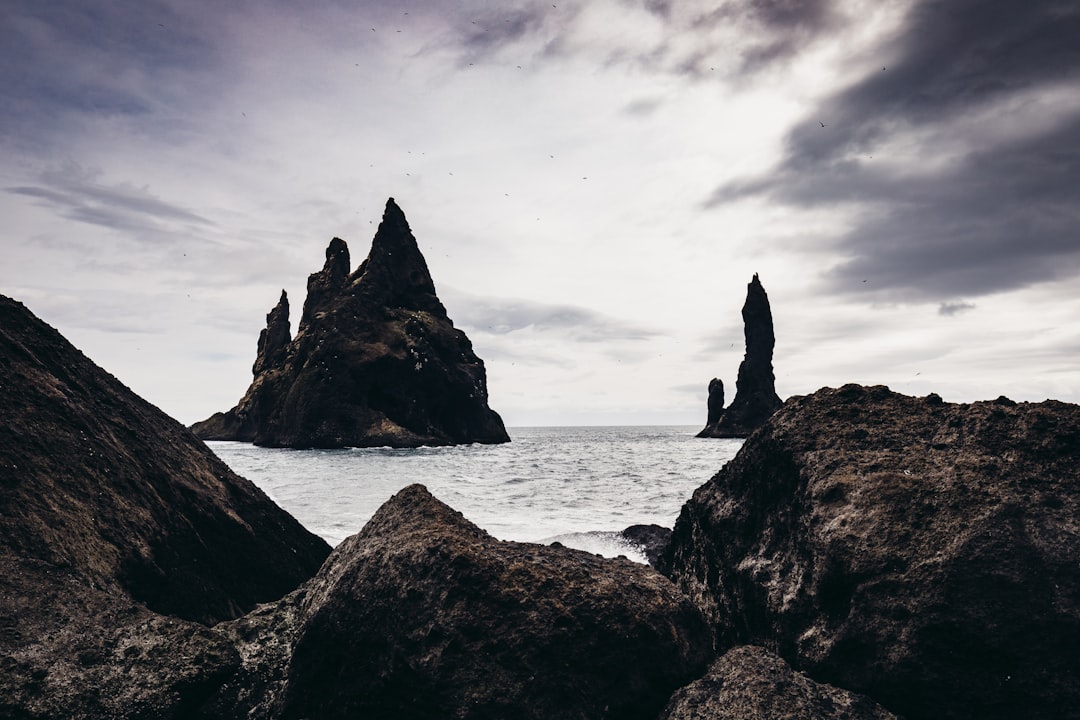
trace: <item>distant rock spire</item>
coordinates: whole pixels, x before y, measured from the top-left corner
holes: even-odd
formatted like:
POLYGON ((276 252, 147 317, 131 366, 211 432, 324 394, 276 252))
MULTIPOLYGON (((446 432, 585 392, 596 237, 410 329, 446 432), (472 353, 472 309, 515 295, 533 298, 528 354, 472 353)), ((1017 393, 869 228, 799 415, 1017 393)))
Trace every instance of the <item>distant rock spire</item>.
POLYGON ((257 356, 253 366, 253 375, 257 376, 269 368, 279 366, 283 363, 291 336, 289 317, 289 304, 286 292, 283 288, 278 304, 266 315, 267 327, 261 331, 258 342, 257 356))
POLYGON ((775 339, 771 311, 767 295, 756 272, 748 287, 742 313, 746 351, 738 372, 735 398, 730 406, 716 415, 718 405, 722 408, 723 398, 722 382, 719 386, 720 394, 718 403, 713 399, 714 384, 721 382, 715 378, 710 384, 709 410, 707 424, 697 437, 745 437, 767 420, 783 404, 776 392, 772 361, 775 339))
POLYGON ((710 382, 708 388, 707 413, 707 426, 714 426, 719 420, 724 411, 724 405, 725 399, 723 381, 718 378, 713 378, 710 382))

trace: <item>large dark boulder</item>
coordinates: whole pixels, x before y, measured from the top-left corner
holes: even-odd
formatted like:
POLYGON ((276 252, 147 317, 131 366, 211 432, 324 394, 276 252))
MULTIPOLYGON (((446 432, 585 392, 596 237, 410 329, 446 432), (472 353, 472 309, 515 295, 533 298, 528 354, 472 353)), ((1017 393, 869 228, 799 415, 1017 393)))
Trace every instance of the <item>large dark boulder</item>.
POLYGON ((183 426, 141 398, 87 358, 21 304, 0 295, 0 523, 0 554, 69 569, 88 585, 121 592, 159 612, 207 623, 238 616, 260 603, 279 598, 313 575, 331 548, 276 505, 252 483, 236 475, 183 426))
POLYGON ((779 657, 763 648, 755 646, 739 646, 729 651, 714 662, 705 676, 676 692, 658 720, 824 720, 896 720, 896 716, 865 697, 825 684, 816 683, 804 674, 795 671, 779 657))
POLYGON ((605 558, 567 548, 498 541, 431 496, 422 486, 413 485, 399 492, 380 509, 361 532, 340 544, 318 575, 305 588, 297 637, 279 707, 281 718, 341 718, 364 717, 423 718, 654 718, 674 690, 701 675, 711 657, 710 634, 699 611, 655 570, 626 560, 605 558))
POLYGON ((707 424, 697 436, 703 438, 745 438, 765 422, 783 404, 776 392, 772 360, 775 341, 771 310, 766 293, 756 273, 748 285, 746 299, 741 312, 744 323, 745 355, 740 365, 736 382, 736 396, 729 407, 724 408, 724 390, 722 381, 714 378, 709 385, 707 424))
POLYGON ((285 294, 267 317, 267 327, 261 335, 252 384, 237 406, 191 427, 202 439, 239 440, 274 447, 414 446, 509 442, 501 417, 488 407, 485 368, 465 334, 454 326, 437 296, 428 268, 402 212, 390 198, 367 259, 350 275, 347 243, 337 237, 328 245, 324 269, 309 276, 306 301, 295 338, 289 339, 288 303, 285 294))
POLYGON ((331 550, 249 482, 235 475, 183 426, 143 400, 75 349, 59 334, 16 301, 0 296, 0 555, 0 717, 180 717, 240 664, 234 648, 214 631, 202 626, 241 615, 259 603, 279 599, 315 573, 331 550))
POLYGON ((1007 400, 950 405, 937 396, 905 397, 882 387, 847 386, 789 400, 683 508, 661 567, 706 611, 722 647, 749 643, 766 645, 818 681, 863 693, 907 718, 1065 718, 1080 717, 1080 621, 1080 406, 1057 402, 1017 403, 1007 400))

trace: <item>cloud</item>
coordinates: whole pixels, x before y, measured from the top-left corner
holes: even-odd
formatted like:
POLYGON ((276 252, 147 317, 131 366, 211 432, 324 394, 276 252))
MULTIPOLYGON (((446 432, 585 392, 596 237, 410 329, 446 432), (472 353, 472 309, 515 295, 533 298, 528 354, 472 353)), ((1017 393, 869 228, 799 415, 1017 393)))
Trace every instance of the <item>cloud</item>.
POLYGON ((658 331, 626 322, 583 307, 563 304, 552 304, 520 299, 474 297, 444 288, 444 293, 464 325, 484 333, 504 336, 526 330, 554 335, 566 340, 589 343, 605 343, 615 341, 645 341, 661 335, 658 331))
POLYGON ((710 208, 748 197, 762 196, 803 208, 833 207, 849 213, 850 228, 826 245, 846 259, 822 274, 826 290, 840 294, 864 294, 876 301, 946 301, 959 295, 975 297, 1080 274, 1080 44, 1080 9, 1050 0, 1042 0, 1013 7, 963 0, 954 3, 920 2, 913 7, 895 41, 881 49, 882 62, 858 82, 823 101, 788 133, 784 158, 771 175, 723 184, 704 202, 710 208))
POLYGON ((185 87, 180 80, 194 73, 206 73, 221 61, 215 42, 208 40, 197 8, 185 7, 182 15, 173 4, 162 0, 118 0, 110 3, 38 2, 31 0, 10 0, 0 10, 0 83, 4 87, 5 101, 0 106, 0 139, 46 143, 53 134, 84 124, 91 117, 137 118, 148 116, 170 99, 171 89, 185 87))
POLYGON ((976 304, 960 301, 941 303, 938 309, 938 314, 944 316, 952 316, 975 309, 976 304))
POLYGON ((41 185, 5 187, 7 193, 34 198, 38 203, 55 211, 62 216, 76 221, 128 232, 138 239, 151 232, 156 233, 171 224, 210 226, 211 221, 187 209, 154 196, 146 187, 139 188, 128 184, 106 185, 96 181, 99 173, 86 170, 74 164, 70 164, 60 170, 47 171, 40 176, 41 185))

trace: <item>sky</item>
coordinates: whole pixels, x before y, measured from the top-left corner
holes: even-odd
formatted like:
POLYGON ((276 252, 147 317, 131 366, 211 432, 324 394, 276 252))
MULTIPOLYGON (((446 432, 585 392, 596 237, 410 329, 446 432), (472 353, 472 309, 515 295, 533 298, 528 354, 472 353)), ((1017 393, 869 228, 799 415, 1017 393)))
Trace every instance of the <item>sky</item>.
POLYGON ((232 407, 249 385, 259 331, 283 288, 292 300, 294 332, 308 274, 320 269, 330 239, 345 238, 356 265, 366 255, 387 198, 394 197, 410 222, 445 307, 487 365, 490 403, 509 425, 704 424, 709 379, 723 378, 730 403, 744 347, 740 310, 754 272, 769 294, 774 319, 776 387, 782 399, 853 381, 958 402, 997 398, 1080 401, 1080 6, 1071 0, 906 0, 603 0, 410 2, 143 0, 4 0, 0 10, 0 293, 16 298, 133 390, 186 424, 232 407))

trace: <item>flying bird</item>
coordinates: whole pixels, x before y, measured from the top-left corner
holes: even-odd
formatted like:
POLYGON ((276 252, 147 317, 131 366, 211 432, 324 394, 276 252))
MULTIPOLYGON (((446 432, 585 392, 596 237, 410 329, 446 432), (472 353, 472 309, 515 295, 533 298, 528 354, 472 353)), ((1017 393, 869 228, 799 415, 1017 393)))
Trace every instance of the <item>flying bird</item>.
POLYGON ((822 123, 824 122, 819 121, 819 125, 820 124, 822 128, 826 127, 826 124, 822 123))

